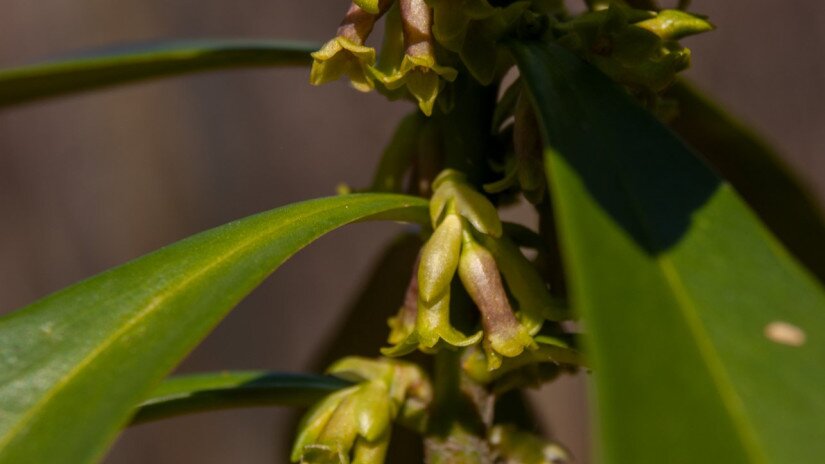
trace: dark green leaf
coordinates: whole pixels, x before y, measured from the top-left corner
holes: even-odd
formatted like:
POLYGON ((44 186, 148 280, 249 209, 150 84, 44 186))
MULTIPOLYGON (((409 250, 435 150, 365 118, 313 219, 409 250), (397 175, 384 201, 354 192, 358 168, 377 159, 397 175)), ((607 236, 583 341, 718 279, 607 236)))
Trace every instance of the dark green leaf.
MULTIPOLYGON (((144 397, 237 303, 290 256, 330 230, 355 221, 378 218, 428 222, 426 200, 399 195, 367 194, 329 198, 299 203, 237 221, 190 238, 64 290, 0 319, 0 463, 86 463, 95 461, 144 397)), ((306 283, 307 291, 312 291, 311 282, 306 283)))
POLYGON ((566 50, 550 43, 512 44, 522 75, 535 101, 546 141, 546 162, 574 304, 583 316, 594 374, 602 460, 606 463, 815 463, 825 455, 825 441, 820 439, 825 408, 825 295, 815 280, 785 252, 734 192, 688 150, 681 141, 612 82, 566 50))
POLYGON ((222 409, 263 406, 295 406, 308 407, 329 394, 352 384, 334 377, 313 375, 303 375, 256 371, 248 372, 221 372, 180 376, 167 379, 142 402, 131 423, 136 424, 187 414, 222 409))
POLYGON ((12 69, 0 70, 0 107, 23 103, 39 99, 146 79, 211 70, 230 68, 287 66, 308 65, 311 61, 309 54, 319 47, 315 44, 281 41, 251 40, 201 40, 135 45, 91 53, 50 62, 12 69))
POLYGON ((679 102, 679 115, 673 122, 673 128, 707 160, 737 191, 750 205, 765 223, 794 255, 825 283, 825 248, 822 243, 825 232, 825 217, 822 206, 811 189, 784 161, 771 147, 751 131, 684 81, 679 81, 667 93, 679 102))

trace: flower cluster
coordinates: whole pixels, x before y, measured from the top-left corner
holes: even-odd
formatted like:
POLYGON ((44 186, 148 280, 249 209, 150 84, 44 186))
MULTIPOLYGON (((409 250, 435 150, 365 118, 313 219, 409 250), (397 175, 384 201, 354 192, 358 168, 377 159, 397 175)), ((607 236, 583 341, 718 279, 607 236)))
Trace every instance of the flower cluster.
POLYGON ((357 90, 368 91, 380 86, 390 92, 405 88, 418 102, 420 108, 427 115, 431 114, 437 97, 447 81, 454 81, 458 72, 450 67, 439 65, 436 58, 435 44, 431 34, 432 11, 424 0, 360 0, 352 4, 338 30, 337 35, 313 55, 314 61, 310 81, 317 85, 338 79, 346 75, 357 90), (384 14, 388 14, 384 48, 380 62, 376 61, 376 51, 365 44, 375 24, 384 14))
POLYGON ((495 208, 486 198, 467 184, 463 175, 453 170, 441 172, 433 184, 434 193, 429 206, 434 232, 422 249, 416 274, 410 284, 404 304, 397 315, 388 322, 392 330, 388 341, 394 346, 382 350, 386 356, 399 356, 418 349, 431 353, 442 346, 463 347, 481 342, 487 357, 488 369, 493 370, 501 365, 502 357, 516 357, 525 350, 538 347, 532 337, 540 330, 544 320, 560 320, 563 316, 556 308, 543 281, 527 258, 502 233, 502 225, 495 208), (450 315, 451 282, 456 274, 479 310, 482 330, 468 337, 452 326, 450 315), (514 310, 507 293, 507 288, 514 297, 518 310, 514 310))
POLYGON ((327 371, 332 375, 354 382, 352 386, 331 394, 313 407, 302 419, 291 457, 292 462, 319 464, 378 464, 383 463, 388 449, 393 421, 403 419, 414 428, 422 429, 426 410, 432 398, 431 386, 425 374, 416 365, 383 359, 373 360, 356 357, 348 357, 337 362, 327 371))
POLYGON ((440 64, 439 57, 455 62, 457 57, 477 80, 484 84, 492 83, 497 71, 507 67, 502 64, 507 61, 497 45, 499 40, 535 2, 531 1, 517 1, 506 7, 494 7, 486 0, 355 0, 351 5, 334 38, 313 55, 314 61, 310 80, 315 86, 347 76, 355 88, 362 91, 377 89, 392 97, 411 95, 425 114, 431 115, 437 98, 447 83, 455 80, 458 73, 454 67, 440 64), (386 14, 386 30, 380 57, 366 42, 376 22, 386 14))
POLYGON ((559 42, 578 53, 616 81, 633 88, 660 92, 672 82, 676 74, 690 66, 690 50, 681 46, 677 40, 688 36, 712 30, 713 26, 703 18, 678 10, 665 10, 654 12, 629 8, 619 3, 610 3, 608 7, 583 14, 574 19, 557 25, 556 30, 559 36, 559 42))

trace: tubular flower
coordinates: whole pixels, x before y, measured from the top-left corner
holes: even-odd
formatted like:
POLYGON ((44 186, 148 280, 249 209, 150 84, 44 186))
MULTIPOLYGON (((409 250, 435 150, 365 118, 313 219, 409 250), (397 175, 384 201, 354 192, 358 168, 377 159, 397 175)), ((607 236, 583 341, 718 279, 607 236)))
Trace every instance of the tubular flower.
POLYGON ((534 349, 538 348, 528 329, 518 321, 511 307, 495 260, 490 252, 475 241, 469 233, 464 233, 463 246, 459 268, 459 275, 464 286, 481 313, 481 320, 484 331, 484 341, 483 345, 487 358, 489 371, 501 367, 502 357, 516 357, 527 348, 534 349))
POLYGON ((364 9, 356 3, 352 4, 338 29, 336 37, 329 41, 318 51, 312 54, 314 60, 310 76, 310 81, 314 86, 337 80, 344 76, 349 78, 354 88, 365 92, 374 88, 368 69, 376 63, 376 53, 373 48, 365 46, 366 41, 379 17, 391 6, 391 0, 381 0, 370 3, 375 6, 374 13, 364 9))
POLYGON ((400 417, 412 417, 420 422, 420 417, 432 398, 431 387, 424 373, 416 366, 402 362, 349 357, 338 362, 329 369, 330 374, 358 383, 353 386, 329 395, 310 410, 302 419, 291 457, 291 461, 309 464, 380 464, 384 462, 390 438, 392 422, 400 417))
POLYGON ((564 315, 551 298, 540 276, 519 250, 502 235, 502 225, 494 206, 482 195, 467 184, 464 175, 448 169, 439 175, 433 183, 434 193, 430 202, 430 215, 435 231, 422 249, 416 275, 409 285, 405 302, 397 315, 389 321, 391 329, 389 341, 393 346, 382 351, 387 356, 399 356, 417 349, 428 352, 438 349, 440 344, 460 347, 472 345, 482 340, 489 370, 498 369, 504 357, 511 358, 519 355, 527 348, 537 348, 533 338, 546 319, 563 320, 564 315), (480 312, 482 331, 467 338, 450 325, 450 285, 456 273, 480 312), (513 310, 502 280, 502 273, 518 303, 518 311, 513 310))
POLYGON ((432 13, 424 0, 398 0, 403 31, 404 49, 404 55, 400 62, 394 65, 388 71, 380 71, 373 69, 373 73, 389 90, 395 90, 405 86, 410 93, 418 102, 421 111, 427 115, 431 115, 436 100, 446 81, 454 81, 458 74, 455 69, 437 64, 431 30, 432 18, 432 13))
POLYGON ((438 227, 422 249, 416 277, 417 296, 414 326, 410 301, 406 301, 397 317, 390 319, 389 323, 392 330, 389 341, 394 347, 382 349, 382 353, 388 356, 401 356, 417 349, 427 352, 434 352, 441 341, 447 345, 460 347, 475 344, 481 339, 481 333, 468 337, 457 330, 450 324, 450 284, 458 266, 461 247, 462 224, 458 217, 452 216, 444 220, 438 227))
POLYGON ((676 74, 690 66, 690 51, 679 44, 677 40, 692 35, 712 30, 713 26, 702 18, 677 10, 664 10, 659 13, 632 9, 612 2, 609 8, 587 13, 556 27, 561 36, 559 42, 578 53, 616 81, 633 88, 649 89, 654 92, 661 92, 672 82, 676 74))

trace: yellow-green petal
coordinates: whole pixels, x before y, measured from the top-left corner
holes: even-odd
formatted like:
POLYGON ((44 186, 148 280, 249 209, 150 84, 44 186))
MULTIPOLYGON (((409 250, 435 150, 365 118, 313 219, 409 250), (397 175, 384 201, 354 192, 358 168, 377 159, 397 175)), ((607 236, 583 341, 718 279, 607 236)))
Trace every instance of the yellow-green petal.
POLYGON ((349 78, 354 88, 361 91, 370 91, 374 86, 368 69, 375 64, 376 54, 374 48, 356 44, 344 37, 336 37, 328 42, 318 51, 311 54, 314 60, 310 75, 310 82, 314 85, 321 85, 328 82, 335 81, 345 76, 349 78))

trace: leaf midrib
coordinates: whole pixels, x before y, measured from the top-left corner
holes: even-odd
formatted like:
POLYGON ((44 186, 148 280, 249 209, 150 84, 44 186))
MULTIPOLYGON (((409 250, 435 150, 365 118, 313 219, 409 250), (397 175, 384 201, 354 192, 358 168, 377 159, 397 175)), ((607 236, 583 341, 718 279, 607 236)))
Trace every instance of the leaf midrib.
MULTIPOLYGON (((698 313, 694 300, 689 296, 676 266, 667 254, 667 249, 653 255, 652 261, 656 264, 689 330, 693 335, 694 343, 705 365, 722 404, 728 412, 737 435, 743 448, 753 463, 769 463, 764 451, 758 445, 759 441, 757 432, 751 425, 743 402, 735 389, 715 347, 714 347, 698 313)), ((611 163, 618 174, 617 179, 621 190, 627 199, 633 213, 641 227, 646 238, 651 245, 655 243, 651 225, 647 220, 637 196, 628 182, 623 164, 619 162, 612 150, 605 150, 609 155, 611 163)), ((582 107, 586 113, 590 113, 590 106, 583 105, 582 107)), ((722 182, 720 190, 727 188, 722 182)), ((575 92, 580 99, 580 92, 575 92)))
MULTIPOLYGON (((196 272, 159 292, 164 296, 156 295, 151 298, 148 304, 111 336, 104 339, 103 343, 91 351, 66 374, 22 415, 8 431, 0 442, 0 456, 7 445, 20 435, 22 429, 69 384, 73 381, 76 375, 94 362, 100 354, 116 343, 121 337, 137 326, 160 304, 172 297, 173 290, 180 288, 208 273, 218 265, 252 247, 261 235, 277 234, 281 230, 299 221, 303 221, 305 216, 312 216, 340 208, 338 206, 327 206, 309 213, 289 219, 264 233, 259 233, 251 236, 245 240, 239 240, 239 244, 229 252, 222 255, 220 259, 210 260, 210 264, 201 268, 196 272)), ((284 261, 274 263, 276 267, 284 261)), ((301 247, 294 252, 300 251, 301 247)))

